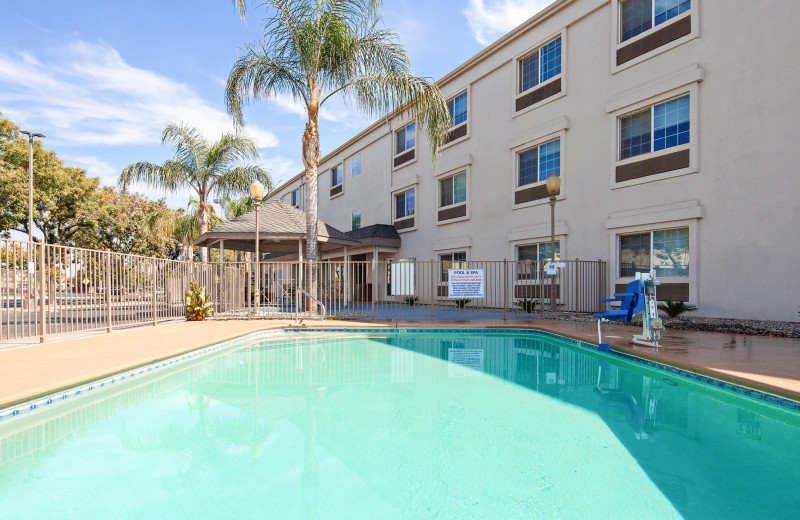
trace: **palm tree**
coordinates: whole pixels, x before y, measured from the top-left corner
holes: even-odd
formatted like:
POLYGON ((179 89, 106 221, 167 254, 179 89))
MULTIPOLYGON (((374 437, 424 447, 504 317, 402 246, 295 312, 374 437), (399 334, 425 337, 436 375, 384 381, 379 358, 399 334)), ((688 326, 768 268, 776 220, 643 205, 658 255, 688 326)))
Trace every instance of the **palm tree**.
MULTIPOLYGON (((247 193, 250 184, 254 178, 260 180, 269 190, 272 186, 271 176, 261 166, 249 164, 241 165, 242 160, 257 159, 258 155, 254 141, 240 134, 223 134, 217 142, 209 143, 196 129, 185 124, 170 124, 162 131, 162 144, 175 146, 175 157, 159 165, 142 161, 125 167, 118 182, 122 190, 135 181, 170 192, 191 189, 199 196, 197 213, 199 234, 205 233, 209 228, 210 205, 209 197, 215 193, 222 197, 247 193)), ((200 248, 200 259, 203 263, 208 259, 207 248, 200 248)))
POLYGON ((242 106, 255 99, 268 99, 280 93, 287 93, 304 105, 307 113, 307 122, 302 138, 302 156, 306 180, 306 213, 307 225, 306 252, 309 288, 313 295, 316 291, 317 229, 317 177, 320 154, 319 117, 321 105, 339 93, 370 117, 380 116, 397 109, 407 112, 420 123, 431 142, 434 160, 451 123, 445 101, 437 87, 430 80, 412 75, 409 57, 395 33, 378 28, 380 0, 269 0, 265 2, 268 12, 266 23, 266 40, 248 47, 244 55, 237 60, 230 73, 226 88, 226 102, 228 111, 238 125, 243 123, 242 106))
MULTIPOLYGON (((161 240, 171 238, 177 241, 181 245, 180 260, 191 260, 193 256, 193 242, 200 234, 199 201, 195 199, 190 199, 185 212, 181 210, 174 212, 153 214, 149 216, 145 223, 145 232, 154 237, 161 240)), ((208 216, 208 224, 211 229, 224 221, 217 216, 213 206, 209 206, 208 216)))
POLYGON ((223 217, 227 220, 232 220, 251 211, 254 207, 254 201, 250 196, 247 195, 237 198, 226 196, 221 199, 221 205, 223 212, 223 217))

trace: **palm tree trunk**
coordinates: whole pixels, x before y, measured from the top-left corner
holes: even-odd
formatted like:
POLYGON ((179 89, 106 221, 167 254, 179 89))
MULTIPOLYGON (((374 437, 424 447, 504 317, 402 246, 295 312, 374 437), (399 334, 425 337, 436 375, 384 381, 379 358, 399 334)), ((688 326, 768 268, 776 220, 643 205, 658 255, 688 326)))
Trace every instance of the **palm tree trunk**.
MULTIPOLYGON (((207 232, 208 228, 209 217, 210 209, 206 197, 201 193, 198 209, 199 235, 202 235, 207 232)), ((207 247, 200 247, 200 261, 204 263, 208 261, 208 251, 207 247)))
POLYGON ((308 292, 316 299, 317 295, 318 226, 318 220, 318 193, 317 178, 320 153, 318 118, 319 105, 315 99, 308 107, 308 113, 309 119, 302 139, 303 161, 305 169, 306 185, 305 195, 306 201, 306 259, 307 264, 305 281, 308 292))

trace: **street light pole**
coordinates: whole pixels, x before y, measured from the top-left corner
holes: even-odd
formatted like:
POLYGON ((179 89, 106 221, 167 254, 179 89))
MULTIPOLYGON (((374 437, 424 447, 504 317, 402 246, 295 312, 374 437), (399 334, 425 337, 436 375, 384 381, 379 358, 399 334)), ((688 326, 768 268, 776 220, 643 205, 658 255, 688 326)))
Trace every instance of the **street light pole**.
MULTIPOLYGON (((551 255, 551 263, 555 263, 555 249, 554 226, 554 212, 556 200, 556 196, 559 194, 561 181, 560 177, 553 173, 546 181, 546 186, 548 193, 550 196, 549 202, 551 209, 551 239, 550 243, 551 255)), ((550 302, 550 312, 556 312, 556 275, 551 275, 550 302)))
POLYGON ((256 287, 255 291, 256 297, 256 302, 258 306, 258 310, 260 310, 261 298, 260 289, 260 276, 261 272, 260 265, 260 255, 259 246, 260 239, 259 235, 260 227, 259 211, 261 203, 263 199, 264 191, 264 186, 257 180, 250 185, 250 190, 251 196, 255 204, 255 261, 255 283, 256 287))
POLYGON ((28 241, 33 243, 33 145, 35 137, 43 138, 47 137, 42 134, 29 132, 30 131, 21 131, 19 132, 28 136, 29 160, 29 188, 28 221, 28 241))

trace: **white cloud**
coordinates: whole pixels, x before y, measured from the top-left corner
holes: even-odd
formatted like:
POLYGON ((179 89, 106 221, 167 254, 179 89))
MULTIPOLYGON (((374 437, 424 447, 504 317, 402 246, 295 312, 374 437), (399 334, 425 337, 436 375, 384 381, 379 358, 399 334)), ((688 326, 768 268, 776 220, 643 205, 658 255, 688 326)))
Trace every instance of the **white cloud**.
POLYGON ((94 156, 77 156, 65 155, 60 157, 64 162, 66 166, 73 167, 78 167, 86 170, 87 177, 99 177, 102 184, 111 186, 115 185, 120 171, 110 164, 94 156))
POLYGON ((469 6, 464 12, 476 40, 483 45, 487 45, 510 30, 516 27, 554 1, 552 0, 469 0, 469 6))
MULTIPOLYGON (((23 53, 11 56, 0 53, 0 100, 6 113, 20 123, 48 129, 50 141, 73 145, 147 145, 159 143, 161 131, 167 122, 186 122, 198 128, 208 139, 215 139, 222 133, 234 129, 226 112, 211 105, 189 86, 147 70, 130 66, 112 46, 78 41, 65 47, 53 61, 43 63, 31 54, 23 53)), ((255 125, 248 125, 247 132, 261 149, 278 146, 278 138, 272 133, 255 125)))
POLYGON ((275 187, 303 171, 303 167, 302 163, 293 160, 281 155, 269 157, 262 154, 260 163, 267 169, 271 176, 275 187))

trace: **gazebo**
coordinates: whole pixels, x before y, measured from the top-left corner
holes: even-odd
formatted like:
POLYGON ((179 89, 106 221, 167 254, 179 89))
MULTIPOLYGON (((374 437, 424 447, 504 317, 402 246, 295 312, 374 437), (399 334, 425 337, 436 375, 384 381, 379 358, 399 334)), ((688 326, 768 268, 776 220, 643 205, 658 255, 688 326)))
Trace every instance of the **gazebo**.
MULTIPOLYGON (((377 224, 348 232, 343 232, 318 219, 318 236, 319 260, 324 264, 319 272, 320 283, 325 284, 325 277, 335 277, 339 272, 345 277, 343 297, 345 301, 371 299, 373 281, 364 263, 374 260, 385 260, 394 256, 400 246, 400 236, 393 225, 377 224), (341 264, 348 264, 344 270, 341 264)), ((298 284, 302 287, 303 270, 297 268, 304 259, 306 231, 306 213, 280 199, 262 203, 259 210, 258 249, 261 263, 259 271, 263 276, 259 276, 261 290, 269 294, 283 292, 280 287, 298 284)), ((196 239, 192 244, 197 247, 219 248, 222 263, 225 249, 246 252, 256 252, 256 210, 252 211, 216 226, 196 239)))

